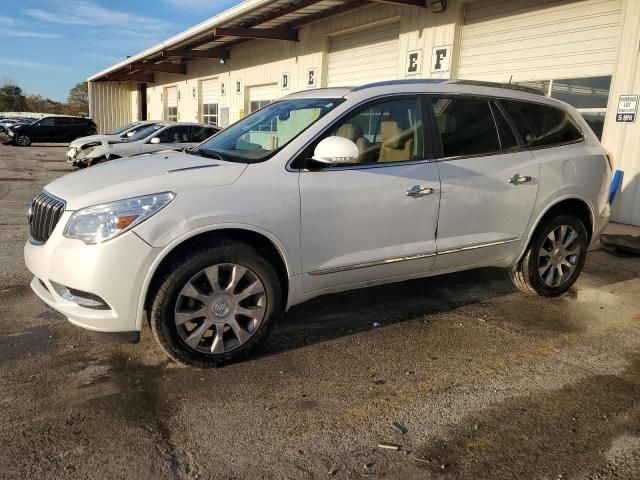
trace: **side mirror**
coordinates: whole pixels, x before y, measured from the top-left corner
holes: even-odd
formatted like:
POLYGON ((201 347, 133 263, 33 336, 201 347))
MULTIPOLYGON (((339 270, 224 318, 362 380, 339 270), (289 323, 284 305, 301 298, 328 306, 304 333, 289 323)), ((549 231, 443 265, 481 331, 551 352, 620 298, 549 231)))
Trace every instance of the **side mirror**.
POLYGON ((160 139, 159 137, 155 137, 150 140, 150 144, 160 144, 161 142, 160 143, 160 139))
POLYGON ((359 150, 356 144, 350 140, 339 136, 331 136, 322 140, 316 147, 312 159, 319 162, 327 164, 344 164, 353 163, 357 161, 359 154, 359 150))

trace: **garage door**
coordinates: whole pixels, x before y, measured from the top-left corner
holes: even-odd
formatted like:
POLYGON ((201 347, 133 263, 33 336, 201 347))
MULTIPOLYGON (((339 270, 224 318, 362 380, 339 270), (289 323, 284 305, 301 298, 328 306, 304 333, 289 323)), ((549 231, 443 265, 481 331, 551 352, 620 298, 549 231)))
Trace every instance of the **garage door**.
POLYGON ((201 84, 201 90, 202 94, 201 103, 201 121, 205 124, 219 125, 219 81, 216 79, 210 79, 208 80, 203 80, 201 84))
POLYGON ((383 25, 363 31, 331 37, 328 59, 328 86, 355 86, 380 81, 396 79, 398 70, 399 44, 399 27, 397 23, 383 25))
POLYGON ((177 87, 167 87, 166 90, 166 99, 165 120, 170 121, 177 121, 177 110, 178 102, 177 87))
POLYGON ((278 91, 277 84, 269 84, 271 85, 266 85, 251 87, 249 89, 249 113, 253 112, 267 105, 278 98, 278 91))
POLYGON ((462 78, 506 82, 510 80, 517 81, 570 77, 605 76, 613 73, 620 36, 622 0, 590 0, 569 2, 529 0, 490 0, 466 5, 458 76, 462 78))

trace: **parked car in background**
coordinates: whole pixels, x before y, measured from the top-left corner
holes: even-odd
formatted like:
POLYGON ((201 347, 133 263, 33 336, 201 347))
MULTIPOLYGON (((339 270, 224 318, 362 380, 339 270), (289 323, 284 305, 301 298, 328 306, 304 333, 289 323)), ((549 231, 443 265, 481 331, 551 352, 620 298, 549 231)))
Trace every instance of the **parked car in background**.
POLYGON ((158 123, 158 121, 137 121, 126 125, 109 133, 101 135, 94 135, 78 138, 70 143, 67 152, 67 162, 74 163, 79 153, 91 147, 99 146, 103 141, 114 144, 126 141, 131 137, 143 129, 158 123))
POLYGON ((90 135, 97 133, 97 126, 90 118, 66 116, 46 116, 30 124, 16 125, 8 127, 8 134, 15 145, 22 146, 28 146, 33 142, 69 142, 79 137, 90 135))
MULTIPOLYGON (((526 294, 552 298, 568 291, 581 273, 589 245, 597 241, 609 218, 608 195, 612 172, 611 159, 579 112, 565 103, 520 89, 459 81, 390 81, 353 88, 331 88, 298 92, 274 102, 234 124, 188 152, 164 152, 111 163, 56 179, 35 198, 30 209, 30 237, 24 248, 26 266, 35 275, 30 286, 43 301, 68 317, 73 324, 122 340, 137 341, 145 317, 159 345, 176 361, 199 367, 215 367, 246 356, 262 343, 276 320, 292 306, 326 293, 489 266, 507 268, 516 287, 526 294)), ((161 130, 146 138, 159 138, 161 130)))
POLYGON ((124 140, 112 141, 102 140, 100 144, 80 152, 76 158, 75 165, 80 168, 87 167, 110 160, 163 150, 181 150, 195 146, 221 130, 219 127, 195 123, 161 122, 146 127, 124 140))

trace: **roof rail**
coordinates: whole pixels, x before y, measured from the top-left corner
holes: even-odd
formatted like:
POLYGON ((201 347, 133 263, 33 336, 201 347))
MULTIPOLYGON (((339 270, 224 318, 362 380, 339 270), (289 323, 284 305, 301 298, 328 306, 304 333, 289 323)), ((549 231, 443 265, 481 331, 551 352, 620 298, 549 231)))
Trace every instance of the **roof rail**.
POLYGON ((447 80, 441 79, 401 79, 399 80, 395 80, 383 81, 366 84, 352 88, 351 91, 354 92, 369 88, 379 87, 384 86, 401 85, 414 84, 431 84, 442 83, 447 80))
POLYGON ((448 83, 453 84, 475 86, 484 87, 499 88, 525 92, 539 95, 546 96, 546 93, 540 90, 534 88, 515 83, 504 83, 485 81, 471 80, 458 79, 446 81, 448 83))

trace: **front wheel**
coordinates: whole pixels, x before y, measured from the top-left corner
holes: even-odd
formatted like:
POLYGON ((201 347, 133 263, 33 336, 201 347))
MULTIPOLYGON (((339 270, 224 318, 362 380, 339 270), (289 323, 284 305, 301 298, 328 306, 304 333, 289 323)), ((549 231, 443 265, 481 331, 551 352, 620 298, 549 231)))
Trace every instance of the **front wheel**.
POLYGON ((217 367, 244 358, 257 348, 269 333, 275 318, 281 314, 281 286, 273 266, 248 245, 230 241, 221 241, 216 245, 188 256, 180 261, 161 284, 153 302, 150 315, 151 329, 157 341, 169 356, 182 364, 203 368, 217 367))
POLYGON ((24 133, 18 133, 16 136, 14 141, 16 145, 25 147, 31 145, 32 141, 31 137, 28 134, 24 133))
POLYGON ((527 294, 549 297, 558 296, 564 293, 574 284, 582 270, 586 258, 588 243, 588 237, 584 224, 577 216, 566 214, 552 218, 538 227, 523 258, 511 271, 511 277, 514 284, 518 289, 527 294))

